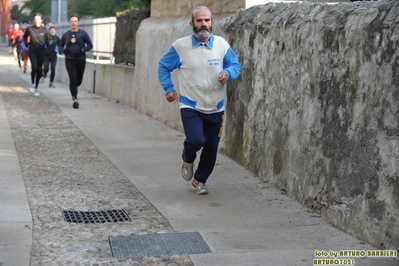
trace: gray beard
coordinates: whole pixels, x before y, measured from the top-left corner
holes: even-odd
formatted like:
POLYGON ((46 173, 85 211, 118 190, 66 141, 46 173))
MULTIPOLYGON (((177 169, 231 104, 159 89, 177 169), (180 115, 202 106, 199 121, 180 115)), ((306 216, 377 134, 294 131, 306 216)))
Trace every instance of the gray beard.
POLYGON ((204 32, 198 33, 194 32, 194 36, 198 39, 200 40, 204 40, 208 39, 211 35, 211 33, 209 32, 204 32))

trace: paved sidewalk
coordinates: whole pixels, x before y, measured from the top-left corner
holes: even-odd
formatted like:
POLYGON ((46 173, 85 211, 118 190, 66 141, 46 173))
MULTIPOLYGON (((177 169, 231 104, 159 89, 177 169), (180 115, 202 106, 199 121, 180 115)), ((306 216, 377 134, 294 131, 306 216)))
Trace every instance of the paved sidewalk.
MULTIPOLYGON (((321 215, 314 213, 269 184, 260 180, 244 168, 220 153, 215 170, 207 184, 211 194, 204 196, 196 195, 191 185, 180 177, 181 153, 183 134, 169 128, 155 120, 132 109, 84 91, 79 91, 80 109, 73 109, 68 86, 55 82, 56 89, 48 88, 48 82, 39 85, 40 97, 34 97, 28 90, 31 75, 22 73, 13 59, 0 48, 0 257, 0 266, 49 265, 235 265, 313 265, 315 251, 370 250, 376 249, 328 224, 321 215), (107 240, 110 236, 166 232, 199 232, 211 249, 212 253, 164 258, 149 257, 137 259, 113 259, 107 240), (107 209, 126 209, 133 222, 95 225, 70 224, 62 220, 60 213, 65 208, 80 210, 107 209)), ((359 266, 398 266, 399 260, 387 258, 352 258, 359 266)), ((317 259, 332 259, 330 256, 317 259)))

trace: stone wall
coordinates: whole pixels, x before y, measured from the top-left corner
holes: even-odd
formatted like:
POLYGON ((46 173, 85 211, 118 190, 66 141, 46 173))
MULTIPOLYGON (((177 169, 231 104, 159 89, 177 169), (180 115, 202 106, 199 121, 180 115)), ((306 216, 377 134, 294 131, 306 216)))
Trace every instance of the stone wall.
POLYGON ((121 64, 133 65, 135 64, 136 44, 136 33, 139 27, 142 20, 150 16, 150 11, 146 12, 139 12, 118 17, 117 19, 116 26, 115 39, 114 52, 115 64, 121 64))
MULTIPOLYGON (((271 3, 239 11, 235 14, 216 14, 214 32, 225 37, 236 52, 242 64, 242 73, 237 80, 228 84, 225 131, 221 144, 221 150, 251 170, 262 179, 269 181, 301 202, 324 213, 329 221, 340 228, 379 248, 399 249, 399 25, 399 0, 381 0, 377 2, 360 2, 331 5, 304 3, 271 3)), ((131 68, 112 65, 95 65, 95 72, 85 72, 85 79, 93 79, 92 73, 96 73, 95 91, 103 96, 130 106, 161 121, 170 126, 182 131, 178 103, 167 103, 157 76, 158 61, 175 39, 192 33, 189 26, 190 14, 185 16, 167 17, 153 17, 143 20, 136 34, 136 68, 131 68)))
POLYGON ((293 197, 313 208, 322 210, 333 224, 380 248, 399 248, 399 75, 399 1, 380 1, 337 5, 295 4, 270 4, 245 10, 219 24, 216 30, 227 38, 239 56, 242 67, 241 77, 229 85, 227 95, 225 153, 249 168, 262 178, 270 181, 293 197))
POLYGON ((151 17, 162 17, 185 16, 190 13, 198 6, 206 6, 210 8, 214 14, 233 13, 237 11, 238 9, 246 7, 246 0, 189 0, 191 1, 183 0, 151 0, 151 17))

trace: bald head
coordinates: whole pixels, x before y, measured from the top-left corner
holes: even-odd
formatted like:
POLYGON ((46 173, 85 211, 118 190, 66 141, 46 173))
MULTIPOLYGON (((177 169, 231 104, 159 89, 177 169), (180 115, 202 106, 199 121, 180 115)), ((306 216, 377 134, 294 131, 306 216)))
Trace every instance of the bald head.
POLYGON ((212 13, 210 9, 208 7, 204 6, 199 6, 195 8, 192 13, 192 22, 194 21, 195 13, 196 13, 201 10, 205 10, 209 12, 211 16, 211 20, 212 18, 212 13))

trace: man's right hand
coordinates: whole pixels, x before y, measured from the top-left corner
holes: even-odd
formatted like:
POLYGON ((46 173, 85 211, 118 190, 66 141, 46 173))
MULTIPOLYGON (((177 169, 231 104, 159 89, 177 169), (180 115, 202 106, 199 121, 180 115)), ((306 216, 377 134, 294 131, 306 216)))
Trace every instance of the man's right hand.
POLYGON ((173 102, 178 100, 178 95, 176 91, 172 92, 171 92, 166 95, 166 98, 168 102, 173 102))

